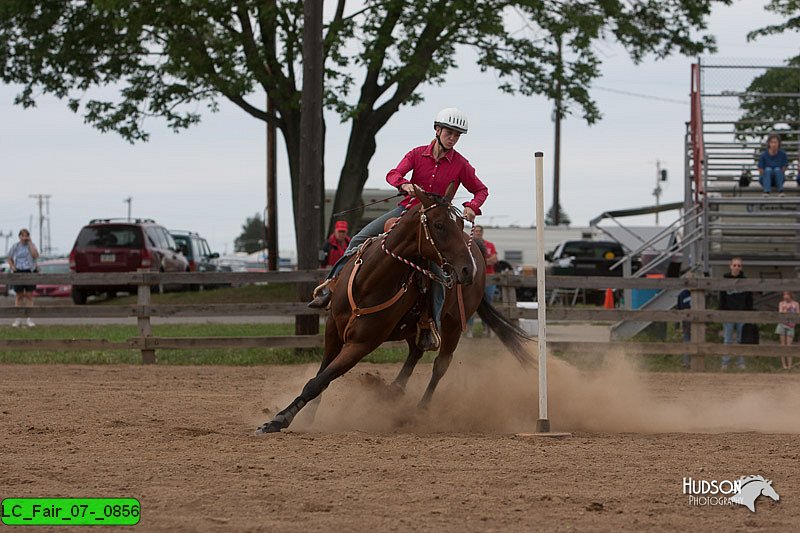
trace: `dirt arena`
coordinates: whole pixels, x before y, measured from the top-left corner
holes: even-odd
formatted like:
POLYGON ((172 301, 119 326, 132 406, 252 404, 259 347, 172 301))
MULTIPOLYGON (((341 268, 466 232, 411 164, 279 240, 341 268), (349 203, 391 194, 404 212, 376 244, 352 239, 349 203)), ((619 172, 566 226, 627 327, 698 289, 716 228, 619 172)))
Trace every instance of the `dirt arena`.
POLYGON ((428 413, 413 409, 431 371, 430 365, 420 365, 404 399, 387 400, 382 383, 393 379, 397 365, 361 365, 327 389, 314 423, 301 415, 288 433, 257 438, 252 431, 292 398, 316 369, 309 366, 256 367, 94 366, 0 366, 0 497, 136 497, 142 504, 142 531, 561 531, 664 530, 796 531, 800 518, 800 374, 642 374, 623 357, 608 357, 605 370, 584 374, 557 362, 550 365, 550 416, 555 430, 572 431, 572 438, 518 438, 514 433, 534 430, 537 400, 535 372, 523 372, 511 356, 492 344, 475 343, 475 350, 459 352, 428 413), (781 501, 759 497, 754 514, 742 506, 690 506, 682 490, 683 477, 710 480, 734 479, 756 473, 771 479, 781 501))

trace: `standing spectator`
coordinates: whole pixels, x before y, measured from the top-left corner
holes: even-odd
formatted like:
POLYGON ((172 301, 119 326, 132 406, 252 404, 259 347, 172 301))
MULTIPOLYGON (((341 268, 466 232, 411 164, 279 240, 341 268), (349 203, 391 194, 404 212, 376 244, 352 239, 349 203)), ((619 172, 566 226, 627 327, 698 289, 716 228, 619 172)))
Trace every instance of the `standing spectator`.
MULTIPOLYGON (((496 248, 494 244, 484 238, 484 230, 482 226, 477 225, 475 226, 474 237, 475 241, 483 244, 482 251, 483 252, 486 265, 486 274, 494 274, 496 271, 495 266, 498 261, 496 248)), ((485 296, 488 301, 492 303, 495 294, 496 286, 487 282, 485 289, 485 296)))
MULTIPOLYGON (((691 292, 687 289, 683 289, 679 294, 677 298, 677 304, 676 308, 679 310, 687 310, 691 309, 691 292)), ((683 343, 691 343, 691 321, 685 320, 680 322, 682 333, 683 343)), ((682 356, 682 367, 687 370, 690 368, 691 356, 687 353, 682 356)), ((693 279, 693 274, 691 271, 685 274, 684 279, 693 279)))
MULTIPOLYGON (((775 332, 779 335, 781 346, 792 346, 795 333, 795 322, 785 321, 778 324, 775 332)), ((782 295, 782 299, 777 306, 780 313, 791 313, 795 314, 800 313, 800 303, 794 300, 792 292, 784 291, 782 295)), ((782 369, 789 370, 792 368, 792 356, 781 356, 782 369)))
POLYGON ((781 144, 780 137, 776 134, 770 134, 767 139, 767 149, 760 156, 758 164, 759 175, 759 180, 762 186, 765 196, 769 195, 773 184, 777 189, 780 196, 784 196, 783 189, 785 174, 788 164, 788 159, 786 153, 780 149, 781 144))
MULTIPOLYGON (((474 228, 474 241, 484 256, 486 267, 486 275, 496 273, 495 266, 498 263, 496 247, 493 243, 484 239, 483 227, 477 224, 474 228)), ((485 286, 484 297, 491 303, 494 297, 496 286, 487 282, 485 286)), ((473 332, 474 314, 468 321, 467 337, 472 338, 474 334, 473 332)), ((490 332, 487 328, 485 331, 486 336, 489 336, 490 332)))
MULTIPOLYGON (((726 290, 720 292, 720 310, 748 311, 753 309, 753 302, 752 293, 748 291, 739 291, 734 289, 726 290)), ((723 323, 724 344, 741 344, 742 340, 742 329, 744 324, 740 322, 723 323), (734 331, 737 336, 734 343, 734 331)), ((729 266, 730 272, 723 276, 728 279, 743 279, 745 276, 742 270, 743 266, 743 260, 739 257, 734 257, 731 261, 729 266)), ((721 368, 723 371, 728 369, 730 358, 729 354, 722 357, 721 368)), ((739 369, 745 369, 744 357, 740 355, 737 359, 737 365, 739 369)))
POLYGON ((351 240, 348 234, 348 223, 345 221, 335 221, 334 233, 329 238, 323 246, 322 251, 324 255, 321 258, 321 267, 329 267, 334 265, 344 254, 351 240))
MULTIPOLYGON (((28 230, 24 228, 19 231, 19 241, 13 245, 8 252, 8 256, 7 260, 12 272, 25 273, 36 272, 36 260, 39 256, 39 252, 32 241, 28 230)), ((35 285, 15 285, 14 289, 16 293, 15 307, 33 307, 33 292, 35 289, 35 285)), ((12 325, 14 327, 19 327, 21 324, 21 318, 16 318, 12 325)), ((29 316, 26 323, 28 327, 34 327, 35 325, 29 316)))

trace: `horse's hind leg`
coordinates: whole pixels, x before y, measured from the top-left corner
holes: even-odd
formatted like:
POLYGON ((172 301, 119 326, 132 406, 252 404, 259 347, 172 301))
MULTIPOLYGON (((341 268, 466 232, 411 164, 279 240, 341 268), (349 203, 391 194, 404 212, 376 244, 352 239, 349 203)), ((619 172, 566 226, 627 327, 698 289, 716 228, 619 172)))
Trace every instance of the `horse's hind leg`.
POLYGON ((390 386, 392 392, 396 393, 399 395, 403 393, 410 377, 411 376, 416 365, 421 358, 424 352, 418 347, 413 337, 406 340, 409 347, 409 353, 403 366, 395 379, 390 386))
MULTIPOLYGON (((335 322, 330 315, 326 321, 325 332, 325 348, 323 358, 319 369, 317 375, 324 371, 342 349, 343 344, 339 335, 335 322)), ((309 423, 313 423, 318 408, 321 402, 321 394, 308 404, 307 412, 309 423)))
POLYGON ((439 352, 434 362, 433 371, 429 383, 423 396, 418 405, 421 408, 426 408, 429 404, 436 388, 441 379, 447 371, 452 360, 453 354, 457 346, 460 339, 460 323, 459 319, 453 319, 450 315, 443 317, 442 326, 442 344, 439 352))
POLYGON ((307 382, 300 395, 270 421, 257 428, 256 434, 272 433, 288 427, 299 411, 310 402, 319 396, 329 385, 335 379, 348 371, 365 356, 376 348, 377 344, 372 343, 368 344, 346 344, 339 354, 316 376, 307 382))

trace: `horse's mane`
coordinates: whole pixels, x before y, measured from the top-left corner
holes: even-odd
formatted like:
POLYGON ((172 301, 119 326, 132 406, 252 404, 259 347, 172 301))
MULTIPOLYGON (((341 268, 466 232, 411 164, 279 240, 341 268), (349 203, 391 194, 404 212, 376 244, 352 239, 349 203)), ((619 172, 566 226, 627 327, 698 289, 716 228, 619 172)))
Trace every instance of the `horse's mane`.
POLYGON ((742 486, 754 481, 760 481, 768 483, 770 481, 766 479, 761 475, 750 475, 752 476, 741 477, 739 481, 740 481, 742 486))

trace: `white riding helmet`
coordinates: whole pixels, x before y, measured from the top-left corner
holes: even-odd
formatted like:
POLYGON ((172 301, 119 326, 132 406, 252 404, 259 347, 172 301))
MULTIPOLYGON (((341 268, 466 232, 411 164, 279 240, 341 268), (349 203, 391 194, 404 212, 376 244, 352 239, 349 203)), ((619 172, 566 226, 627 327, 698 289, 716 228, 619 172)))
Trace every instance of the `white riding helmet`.
POLYGON ((439 126, 450 128, 462 134, 466 134, 468 130, 468 121, 466 116, 463 112, 456 108, 445 108, 436 115, 434 122, 434 127, 439 126))

